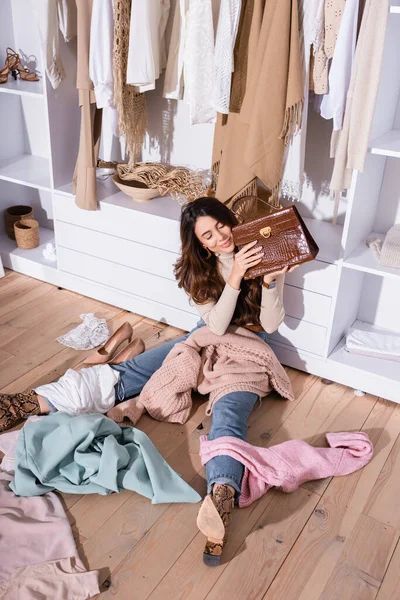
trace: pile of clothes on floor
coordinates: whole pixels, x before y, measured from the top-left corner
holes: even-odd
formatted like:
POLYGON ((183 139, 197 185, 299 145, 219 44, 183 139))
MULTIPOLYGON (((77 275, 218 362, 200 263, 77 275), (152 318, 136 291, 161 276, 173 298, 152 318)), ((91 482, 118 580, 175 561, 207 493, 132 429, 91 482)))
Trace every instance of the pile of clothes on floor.
POLYGON ((104 494, 130 489, 150 499, 153 503, 168 502, 199 502, 201 497, 165 462, 145 433, 131 427, 122 428, 105 416, 98 414, 88 414, 74 417, 61 412, 47 417, 31 417, 22 429, 5 433, 0 436, 0 451, 4 453, 0 474, 0 598, 7 600, 33 600, 39 597, 61 600, 85 600, 99 593, 98 571, 87 571, 78 554, 69 522, 59 498, 53 490, 81 494, 93 493, 104 494))

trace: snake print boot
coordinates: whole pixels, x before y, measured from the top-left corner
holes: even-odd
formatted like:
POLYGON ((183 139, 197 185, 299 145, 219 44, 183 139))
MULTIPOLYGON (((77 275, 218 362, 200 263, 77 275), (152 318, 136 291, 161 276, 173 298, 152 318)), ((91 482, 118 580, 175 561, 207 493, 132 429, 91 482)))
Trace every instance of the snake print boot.
POLYGON ((7 394, 0 394, 0 432, 10 428, 17 424, 20 420, 25 419, 32 415, 40 415, 40 408, 37 396, 37 394, 33 391, 23 393, 7 394))
POLYGON ((231 522, 231 511, 234 505, 235 491, 231 486, 224 484, 214 484, 211 496, 212 501, 222 522, 224 534, 221 539, 212 538, 208 537, 203 554, 203 562, 208 566, 216 566, 220 565, 223 546, 227 539, 228 530, 231 522))

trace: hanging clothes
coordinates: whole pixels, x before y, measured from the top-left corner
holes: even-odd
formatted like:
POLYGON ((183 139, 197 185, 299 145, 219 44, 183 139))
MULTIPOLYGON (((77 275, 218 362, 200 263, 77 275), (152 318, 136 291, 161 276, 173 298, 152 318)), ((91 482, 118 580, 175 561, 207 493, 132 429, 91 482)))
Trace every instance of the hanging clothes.
POLYGON ((125 136, 127 151, 129 155, 129 163, 134 164, 141 151, 146 131, 146 104, 144 94, 137 93, 134 88, 126 83, 126 77, 128 60, 131 7, 131 0, 114 0, 114 26, 113 59, 114 85, 114 100, 118 113, 118 125, 120 133, 125 136))
POLYGON ((176 0, 173 22, 164 82, 163 97, 171 99, 182 99, 184 86, 183 83, 183 67, 185 48, 187 21, 187 15, 189 8, 189 0, 176 0))
POLYGON ((333 149, 335 161, 330 186, 331 193, 336 196, 336 209, 338 205, 340 192, 350 188, 353 170, 363 171, 378 90, 384 49, 388 9, 388 0, 366 0, 363 16, 361 24, 347 97, 343 126, 337 138, 337 145, 333 149))
POLYGON ((44 61, 44 66, 48 79, 55 90, 65 78, 66 74, 61 59, 59 49, 59 35, 60 31, 66 41, 70 41, 76 35, 77 29, 77 21, 76 10, 74 4, 74 0, 36 0, 32 4, 36 18, 44 61))
POLYGON ((102 110, 102 122, 99 155, 104 161, 111 161, 120 162, 125 160, 125 140, 119 136, 118 121, 118 114, 114 102, 113 46, 114 20, 114 0, 93 0, 90 32, 89 75, 94 87, 97 108, 102 110))
POLYGON ((292 137, 287 148, 281 191, 281 195, 291 201, 300 201, 302 194, 304 179, 304 171, 308 113, 309 107, 310 59, 312 53, 316 53, 323 38, 323 24, 322 15, 324 8, 324 0, 299 0, 299 26, 300 48, 302 61, 304 93, 304 105, 301 126, 299 132, 292 137))
POLYGON ((221 0, 214 54, 214 106, 217 111, 224 114, 228 114, 229 110, 232 72, 234 71, 234 50, 241 12, 241 0, 221 0))
POLYGON ((81 108, 81 126, 78 156, 73 179, 75 199, 76 204, 81 208, 88 210, 97 210, 96 170, 101 130, 101 110, 97 109, 93 83, 90 78, 89 71, 89 54, 91 18, 93 0, 76 0, 78 24, 77 67, 77 86, 79 94, 79 104, 81 108))
POLYGON ((62 34, 65 41, 69 42, 77 36, 77 12, 75 0, 58 0, 57 3, 59 29, 62 34))
POLYGON ((359 4, 359 0, 346 0, 341 23, 329 74, 329 93, 323 97, 320 109, 321 116, 326 119, 333 119, 333 130, 339 130, 342 128, 343 118, 347 93, 351 77, 352 67, 356 45, 359 4))
POLYGON ((229 112, 239 113, 242 105, 246 89, 248 63, 249 41, 254 9, 254 0, 242 0, 242 7, 236 39, 234 51, 234 70, 232 74, 232 81, 230 101, 229 112))
POLYGON ((218 119, 213 152, 213 168, 218 180, 216 194, 219 199, 226 201, 231 198, 255 192, 258 178, 272 191, 272 198, 276 204, 282 176, 284 148, 301 123, 303 102, 303 77, 300 59, 297 0, 293 0, 289 3, 272 0, 265 3, 261 0, 255 2, 249 40, 248 65, 249 69, 244 100, 240 114, 230 113, 225 124, 221 118, 218 119))
POLYGON ((318 51, 315 56, 314 69, 313 67, 314 90, 316 94, 326 94, 328 91, 328 65, 333 56, 346 0, 325 0, 324 19, 324 44, 318 51))
POLYGON ((190 0, 185 34, 186 40, 183 58, 184 101, 190 106, 190 124, 214 123, 216 119, 216 112, 213 101, 214 85, 213 71, 214 67, 214 38, 213 5, 212 0, 190 0))
POLYGON ((155 89, 155 83, 167 63, 165 43, 165 32, 170 10, 170 0, 131 0, 129 43, 126 79, 127 84, 135 86, 137 93, 155 89))

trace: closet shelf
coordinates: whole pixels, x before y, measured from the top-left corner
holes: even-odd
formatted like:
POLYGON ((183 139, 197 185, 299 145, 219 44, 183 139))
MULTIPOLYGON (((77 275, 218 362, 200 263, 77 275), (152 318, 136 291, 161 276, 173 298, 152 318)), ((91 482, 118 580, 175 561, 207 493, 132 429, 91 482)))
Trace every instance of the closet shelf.
POLYGON ((43 227, 39 227, 40 237, 40 245, 36 248, 27 250, 18 248, 15 241, 8 238, 5 234, 0 237, 0 253, 4 266, 10 269, 17 271, 26 275, 54 283, 54 274, 58 275, 57 266, 57 262, 50 262, 43 256, 42 252, 48 242, 55 243, 55 235, 53 230, 43 227), (53 274, 50 281, 48 278, 52 272, 53 274))
MULTIPOLYGON (((345 338, 343 338, 330 355, 328 359, 334 363, 338 363, 357 371, 357 370, 371 375, 389 382, 399 382, 399 362, 380 359, 350 353, 345 350, 345 338)), ((364 323, 362 321, 356 320, 352 326, 355 327, 362 327, 364 323)), ((382 328, 379 328, 369 325, 369 329, 383 332, 382 328)))
POLYGON ((13 78, 9 78, 7 82, 0 85, 0 92, 5 93, 20 95, 24 95, 40 97, 44 97, 43 83, 42 80, 30 82, 26 81, 20 80, 15 81, 13 78))
POLYGON ((49 159, 28 154, 24 154, 0 160, 0 179, 1 179, 25 185, 29 187, 46 190, 51 190, 50 163, 49 159))
POLYGON ((372 141, 370 149, 371 153, 385 156, 399 158, 400 156, 400 129, 393 129, 380 136, 372 141))
POLYGON ((400 6, 391 5, 389 11, 393 14, 400 14, 400 6))
MULTIPOLYGON (((371 249, 367 245, 365 240, 343 261, 343 266, 352 269, 372 274, 396 279, 400 279, 400 269, 385 267, 379 264, 374 255, 371 249)), ((383 234, 372 232, 369 237, 376 237, 382 240, 385 238, 385 234, 383 234)))
MULTIPOLYGON (((177 200, 169 196, 157 197, 146 202, 137 202, 133 200, 117 188, 111 178, 104 180, 97 180, 97 196, 101 210, 102 204, 111 205, 121 209, 132 210, 177 221, 180 219, 181 207, 177 200)), ((73 187, 71 182, 69 184, 56 188, 55 192, 66 196, 70 198, 73 197, 72 191, 73 187)))

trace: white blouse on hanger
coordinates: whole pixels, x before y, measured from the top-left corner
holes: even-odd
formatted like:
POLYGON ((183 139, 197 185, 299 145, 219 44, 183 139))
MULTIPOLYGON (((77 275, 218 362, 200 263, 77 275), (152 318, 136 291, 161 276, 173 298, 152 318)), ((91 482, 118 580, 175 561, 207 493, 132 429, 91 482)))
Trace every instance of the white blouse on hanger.
POLYGON ((137 87, 137 92, 143 92, 148 90, 155 89, 155 83, 167 63, 165 44, 165 32, 170 9, 170 0, 132 0, 127 71, 126 83, 137 87))
POLYGON ((182 99, 184 87, 183 80, 183 71, 185 47, 186 38, 187 20, 189 5, 189 0, 176 0, 175 10, 172 29, 169 49, 164 83, 163 96, 170 99, 182 99))
POLYGON ((103 110, 99 157, 106 161, 120 161, 125 159, 125 139, 119 136, 118 123, 118 114, 113 102, 113 88, 114 84, 113 69, 113 37, 114 23, 113 0, 93 0, 90 33, 89 66, 89 74, 94 86, 97 107, 103 110))
POLYGON ((350 83, 352 67, 355 51, 357 35, 357 29, 359 6, 359 0, 346 0, 335 48, 331 66, 329 73, 329 93, 323 96, 320 109, 321 116, 327 119, 333 119, 333 129, 336 131, 342 128, 343 120, 348 88, 350 83))

